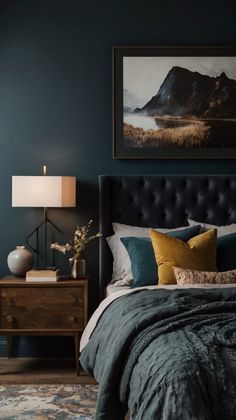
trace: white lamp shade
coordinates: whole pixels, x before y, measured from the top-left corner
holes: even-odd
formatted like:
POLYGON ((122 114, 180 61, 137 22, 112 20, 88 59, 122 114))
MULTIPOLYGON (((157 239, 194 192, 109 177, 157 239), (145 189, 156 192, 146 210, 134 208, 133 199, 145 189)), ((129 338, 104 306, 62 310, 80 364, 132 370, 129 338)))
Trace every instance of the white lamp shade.
POLYGON ((12 176, 12 207, 76 207, 76 177, 64 176, 12 176))

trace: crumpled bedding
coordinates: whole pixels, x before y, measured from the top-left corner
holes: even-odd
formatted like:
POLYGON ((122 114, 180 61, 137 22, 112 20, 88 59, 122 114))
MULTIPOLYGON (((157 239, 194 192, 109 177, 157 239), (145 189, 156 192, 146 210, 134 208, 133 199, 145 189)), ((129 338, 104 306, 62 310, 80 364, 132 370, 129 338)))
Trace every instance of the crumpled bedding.
POLYGON ((123 420, 128 408, 131 420, 191 420, 236 420, 236 287, 223 289, 143 290, 139 290, 117 299, 105 310, 81 356, 82 367, 100 383, 97 405, 96 419, 111 420, 123 420))

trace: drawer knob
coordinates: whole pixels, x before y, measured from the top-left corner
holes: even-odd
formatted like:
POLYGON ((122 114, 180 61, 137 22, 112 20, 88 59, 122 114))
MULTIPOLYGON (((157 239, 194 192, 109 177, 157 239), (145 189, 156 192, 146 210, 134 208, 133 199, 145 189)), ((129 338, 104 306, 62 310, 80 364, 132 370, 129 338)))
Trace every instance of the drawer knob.
POLYGON ((75 322, 76 318, 74 317, 76 316, 70 315, 69 316, 70 321, 75 322))
POLYGON ((6 318, 9 323, 13 321, 13 319, 12 315, 8 315, 6 318))

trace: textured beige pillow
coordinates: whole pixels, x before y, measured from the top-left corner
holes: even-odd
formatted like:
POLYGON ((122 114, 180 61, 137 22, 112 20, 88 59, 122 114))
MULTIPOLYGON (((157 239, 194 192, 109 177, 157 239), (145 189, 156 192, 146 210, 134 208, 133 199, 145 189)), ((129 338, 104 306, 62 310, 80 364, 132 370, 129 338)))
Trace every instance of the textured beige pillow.
POLYGON ((176 280, 178 285, 197 284, 225 284, 236 283, 236 269, 234 270, 222 272, 216 272, 202 271, 187 269, 179 267, 173 267, 176 280))

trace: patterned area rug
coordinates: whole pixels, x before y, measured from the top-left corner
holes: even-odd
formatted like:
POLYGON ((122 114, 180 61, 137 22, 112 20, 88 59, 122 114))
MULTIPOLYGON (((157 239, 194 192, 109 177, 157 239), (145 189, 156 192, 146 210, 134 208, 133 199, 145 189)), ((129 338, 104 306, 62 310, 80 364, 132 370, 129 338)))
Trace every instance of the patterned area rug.
POLYGON ((0 419, 9 420, 25 420, 29 419, 38 420, 90 420, 95 418, 95 408, 98 389, 98 385, 11 385, 7 386, 0 386, 0 419))

